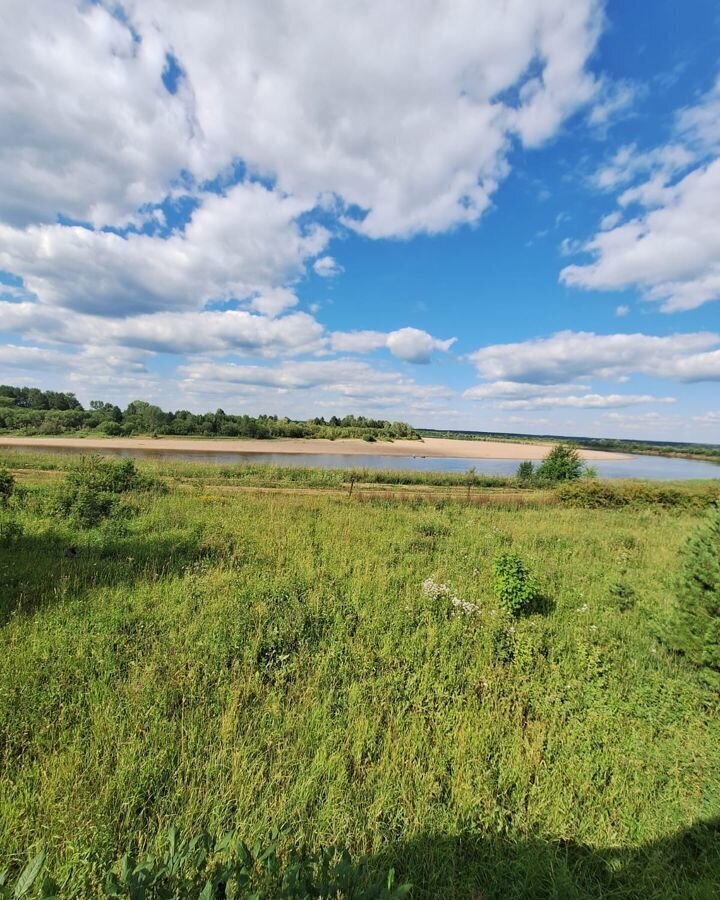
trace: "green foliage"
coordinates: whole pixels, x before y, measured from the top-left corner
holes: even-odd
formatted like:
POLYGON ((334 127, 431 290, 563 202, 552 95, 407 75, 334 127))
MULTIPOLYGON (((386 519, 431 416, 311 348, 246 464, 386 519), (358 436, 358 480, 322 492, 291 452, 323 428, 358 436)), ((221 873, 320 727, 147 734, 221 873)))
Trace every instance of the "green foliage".
POLYGON ((583 463, 576 447, 568 444, 556 444, 537 468, 535 474, 538 480, 548 482, 559 482, 570 481, 580 478, 583 472, 583 463))
POLYGON ((0 386, 0 432, 13 432, 56 435, 81 432, 94 432, 110 436, 127 435, 229 437, 261 439, 280 438, 358 438, 371 437, 384 440, 397 438, 418 439, 416 431, 408 424, 353 415, 297 421, 272 415, 249 416, 228 414, 223 409, 196 415, 186 410, 166 411, 157 406, 141 400, 131 401, 124 411, 112 404, 91 400, 90 409, 85 410, 74 395, 23 387, 0 386))
MULTIPOLYGON (((523 510, 458 503, 357 503, 344 492, 241 490, 278 479, 286 486, 336 486, 348 473, 278 470, 139 461, 136 470, 179 478, 178 487, 164 494, 130 490, 113 495, 138 507, 130 528, 113 516, 91 532, 46 518, 42 501, 63 477, 67 459, 46 455, 44 472, 26 468, 27 503, 9 507, 25 533, 9 550, 0 549, 0 863, 10 866, 7 888, 26 864, 28 848, 47 848, 47 870, 62 886, 62 898, 101 898, 105 888, 128 892, 127 880, 166 868, 166 830, 174 822, 186 845, 198 831, 241 833, 250 844, 278 821, 292 829, 277 841, 278 873, 253 866, 253 889, 260 894, 298 864, 313 885, 322 884, 324 847, 347 847, 358 894, 386 881, 391 866, 417 899, 494 900, 715 898, 719 879, 720 723, 718 701, 697 665, 657 644, 656 623, 666 613, 679 546, 699 522, 695 510, 654 508, 582 509, 561 505, 523 510), (556 604, 552 615, 506 616, 492 599, 492 557, 509 548, 531 566, 556 604), (430 576, 453 589, 433 600, 421 587, 430 576), (452 602, 456 596, 474 607, 467 615, 452 602), (620 611, 632 593, 636 604, 620 611)), ((209 876, 234 859, 213 840, 199 870, 188 855, 175 880, 176 897, 200 894, 209 876)), ((27 897, 42 889, 43 869, 27 897)))
POLYGON ((24 897, 32 897, 41 900, 58 900, 60 893, 59 887, 51 878, 46 877, 40 882, 39 878, 45 865, 46 854, 43 850, 30 859, 12 884, 10 880, 9 870, 5 869, 0 874, 0 900, 19 900, 24 897))
POLYGON ((707 484, 685 484, 678 486, 658 482, 626 481, 588 481, 582 480, 563 484, 557 488, 556 496, 561 503, 570 507, 594 509, 609 509, 655 507, 689 509, 701 509, 709 507, 720 499, 720 485, 711 483, 707 484))
POLYGON ((720 686, 720 505, 716 505, 685 543, 680 554, 680 571, 678 576, 674 614, 667 636, 668 641, 673 648, 683 653, 696 665, 706 667, 711 678, 720 686))
POLYGON ((96 456, 82 458, 75 468, 71 470, 56 491, 51 501, 50 510, 53 515, 70 521, 83 528, 92 528, 113 515, 128 515, 131 507, 121 502, 121 495, 140 490, 166 490, 165 486, 156 480, 140 473, 131 459, 115 461, 96 456))
MULTIPOLYGON (((378 879, 368 876, 364 866, 354 861, 347 851, 321 850, 315 855, 293 849, 282 856, 279 849, 280 831, 272 829, 266 839, 249 846, 234 834, 228 833, 217 838, 205 832, 184 838, 174 826, 167 831, 165 851, 159 855, 149 853, 137 858, 128 853, 103 877, 101 891, 105 900, 170 900, 232 898, 236 900, 333 900, 399 900, 409 894, 410 884, 396 884, 393 868, 378 879)), ((12 885, 7 869, 0 876, 0 899, 17 900, 24 897, 50 900, 59 896, 61 888, 49 877, 39 880, 47 857, 41 852, 30 860, 12 885)))
POLYGON ((530 461, 524 461, 519 464, 516 475, 517 479, 522 482, 528 482, 532 480, 534 476, 534 464, 530 461))
POLYGON ((7 506, 15 488, 15 480, 12 474, 5 468, 0 468, 0 506, 7 506))
POLYGON ((0 547, 8 547, 19 540, 23 533, 23 527, 11 513, 0 505, 0 547))
POLYGON ((533 576, 519 555, 511 551, 507 551, 497 554, 493 561, 493 588, 495 596, 503 610, 513 617, 527 611, 538 597, 538 590, 533 576))

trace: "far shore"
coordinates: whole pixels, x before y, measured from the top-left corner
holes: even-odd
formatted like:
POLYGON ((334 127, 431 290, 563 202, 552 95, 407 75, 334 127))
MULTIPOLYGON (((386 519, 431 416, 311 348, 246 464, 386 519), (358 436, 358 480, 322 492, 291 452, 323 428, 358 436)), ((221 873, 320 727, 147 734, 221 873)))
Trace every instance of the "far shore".
MULTIPOLYGON (((523 443, 426 438, 422 440, 396 440, 392 442, 369 442, 359 439, 280 439, 264 440, 242 439, 187 439, 175 437, 140 438, 0 437, 0 449, 13 447, 31 450, 38 447, 63 449, 110 450, 136 450, 149 452, 295 454, 366 455, 396 457, 531 460, 543 459, 552 447, 551 443, 523 443)), ((584 460, 619 460, 631 458, 629 454, 580 448, 579 455, 584 460)))

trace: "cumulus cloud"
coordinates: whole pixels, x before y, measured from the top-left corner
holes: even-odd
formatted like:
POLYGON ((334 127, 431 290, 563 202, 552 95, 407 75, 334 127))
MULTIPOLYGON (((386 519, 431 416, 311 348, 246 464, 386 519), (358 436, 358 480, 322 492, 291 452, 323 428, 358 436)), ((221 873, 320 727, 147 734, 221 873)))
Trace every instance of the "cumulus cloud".
POLYGON ((324 256, 317 259, 313 264, 313 268, 314 272, 324 278, 337 276, 344 271, 342 266, 331 256, 324 256))
POLYGON ((262 295, 302 273, 305 259, 321 251, 330 236, 325 229, 317 227, 303 230, 294 221, 306 208, 301 202, 255 183, 240 183, 223 195, 207 195, 183 231, 164 239, 133 232, 124 237, 111 232, 58 225, 36 225, 26 229, 0 224, 0 267, 24 279, 25 286, 45 304, 97 315, 125 316, 166 309, 200 308, 208 301, 235 297, 241 299, 255 293, 262 295))
POLYGON ((268 399, 291 392, 309 393, 315 405, 358 403, 365 407, 396 409, 399 416, 404 412, 406 419, 410 406, 417 411, 433 409, 439 404, 445 406, 453 394, 448 388, 438 385, 421 385, 398 372, 375 368, 366 362, 346 359, 309 361, 285 361, 272 367, 208 361, 200 359, 182 367, 180 371, 184 378, 180 385, 185 392, 232 392, 233 388, 264 390, 268 399))
POLYGON ((19 138, 2 152, 3 171, 13 172, 0 193, 0 215, 12 223, 54 222, 57 212, 98 225, 131 219, 143 205, 162 199, 182 172, 202 183, 241 159, 250 171, 274 178, 282 191, 299 196, 341 197, 348 225, 374 237, 438 231, 479 218, 507 167, 508 139, 517 134, 528 147, 550 138, 569 114, 592 98, 597 85, 585 68, 601 30, 601 4, 596 0, 514 0, 501 5, 453 0, 440 6, 428 0, 340 5, 327 1, 231 4, 215 0, 198 8, 162 0, 128 0, 121 9, 107 2, 66 8, 46 0, 30 4, 11 0, 0 45, 3 62, 0 127, 19 138), (179 78, 164 80, 170 55, 179 78))
POLYGON ((422 330, 411 327, 406 327, 389 333, 369 330, 349 332, 334 332, 330 337, 332 349, 341 352, 355 352, 362 353, 386 347, 396 358, 415 364, 425 364, 429 362, 433 351, 447 352, 456 341, 456 338, 440 340, 422 330))
POLYGON ((411 363, 429 363, 432 350, 448 351, 457 338, 439 340, 433 337, 426 332, 412 327, 407 327, 391 332, 387 337, 387 346, 391 353, 398 358, 411 363))
POLYGON ((530 410, 552 408, 601 409, 625 407, 653 403, 672 403, 675 399, 667 397, 658 398, 651 395, 623 394, 601 394, 590 392, 585 386, 576 384, 539 384, 524 382, 499 381, 475 386, 464 392, 466 398, 487 403, 499 409, 512 410, 530 410))
POLYGON ((642 151, 632 144, 620 148, 609 163, 601 168, 592 179, 595 186, 604 190, 623 189, 617 201, 622 210, 640 210, 623 223, 621 210, 604 217, 599 230, 589 241, 574 243, 569 249, 590 254, 591 261, 567 266, 561 271, 561 281, 570 286, 598 290, 639 289, 648 300, 659 302, 662 312, 673 312, 692 309, 720 297, 720 158, 716 158, 720 145, 720 82, 719 78, 714 86, 696 105, 680 110, 676 117, 672 140, 665 145, 642 151))
POLYGON ((561 273, 561 280, 567 285, 589 289, 616 290, 637 286, 648 299, 660 302, 662 310, 668 312, 692 309, 720 296, 720 158, 707 166, 696 169, 675 184, 664 189, 659 200, 660 206, 637 218, 595 235, 583 248, 595 258, 590 263, 566 266, 561 273))
POLYGON ((481 376, 491 381, 512 381, 551 385, 566 383, 574 379, 594 377, 618 379, 635 373, 690 382, 720 380, 720 335, 706 332, 679 334, 661 337, 638 333, 602 335, 586 332, 563 331, 548 337, 520 342, 487 346, 468 356, 481 376))

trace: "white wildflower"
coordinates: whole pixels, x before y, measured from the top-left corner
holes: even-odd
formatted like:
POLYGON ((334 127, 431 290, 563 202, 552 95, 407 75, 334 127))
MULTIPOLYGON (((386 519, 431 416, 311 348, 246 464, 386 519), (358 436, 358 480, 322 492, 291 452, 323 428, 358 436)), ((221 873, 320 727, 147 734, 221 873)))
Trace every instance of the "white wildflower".
POLYGON ((587 604, 583 604, 583 605, 577 608, 576 611, 579 612, 587 612, 588 610, 588 606, 587 604))
POLYGON ((475 614, 479 608, 476 604, 463 600, 457 596, 453 596, 450 602, 455 609, 467 615, 475 614))
POLYGON ((449 594, 450 590, 447 585, 437 582, 432 577, 428 577, 422 584, 422 590, 424 595, 434 600, 438 599, 449 594))

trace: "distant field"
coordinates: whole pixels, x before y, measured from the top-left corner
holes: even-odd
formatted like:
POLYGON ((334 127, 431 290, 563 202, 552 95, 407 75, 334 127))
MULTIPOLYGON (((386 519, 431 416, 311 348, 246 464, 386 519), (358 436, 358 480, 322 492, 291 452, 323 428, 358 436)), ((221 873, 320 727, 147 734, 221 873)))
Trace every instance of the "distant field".
POLYGON ((699 522, 699 511, 650 504, 618 509, 573 508, 551 491, 520 491, 512 478, 473 487, 470 501, 465 476, 410 472, 405 483, 359 483, 349 496, 348 472, 251 467, 227 468, 157 464, 138 468, 168 481, 170 492, 133 493, 126 499, 136 512, 83 531, 47 514, 47 499, 73 460, 6 455, 26 493, 13 509, 24 534, 0 552, 0 870, 42 846, 66 896, 97 896, 102 873, 128 847, 152 849, 170 824, 185 832, 234 830, 253 840, 273 825, 284 826, 286 845, 345 846, 374 873, 393 867, 418 898, 713 898, 720 892, 720 709, 700 673, 658 640, 671 603, 678 548, 699 522), (513 547, 537 575, 544 599, 534 612, 511 622, 498 610, 489 579, 495 553, 513 547), (427 578, 448 586, 449 595, 434 596, 422 587, 427 578), (478 607, 472 613, 457 612, 451 594, 478 607), (533 501, 521 508, 506 492, 533 501))

